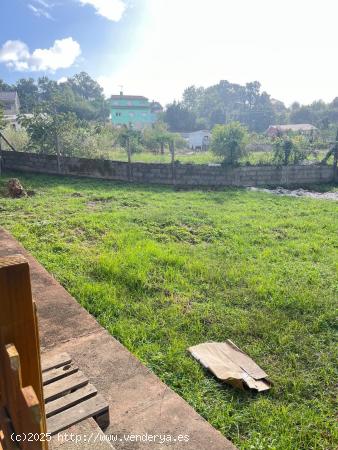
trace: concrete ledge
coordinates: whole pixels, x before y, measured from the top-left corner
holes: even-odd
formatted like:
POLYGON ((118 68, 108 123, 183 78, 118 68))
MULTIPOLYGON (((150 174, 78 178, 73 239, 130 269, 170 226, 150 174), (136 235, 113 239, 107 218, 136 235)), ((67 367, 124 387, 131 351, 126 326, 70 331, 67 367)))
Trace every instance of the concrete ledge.
MULTIPOLYGON (((103 328, 76 301, 6 230, 0 229, 0 256, 22 253, 29 259, 31 274, 33 295, 37 304, 41 345, 42 351, 62 352, 67 351, 98 390, 110 404, 110 425, 104 434, 117 436, 117 441, 111 442, 116 450, 132 450, 173 448, 179 450, 234 450, 235 448, 227 439, 207 422, 179 396, 167 386, 103 328), (165 443, 144 441, 139 440, 147 435, 169 435, 177 442, 165 443), (179 435, 189 435, 189 442, 184 442, 176 440, 179 435)), ((102 448, 94 445, 90 447, 77 447, 80 448, 102 448)))

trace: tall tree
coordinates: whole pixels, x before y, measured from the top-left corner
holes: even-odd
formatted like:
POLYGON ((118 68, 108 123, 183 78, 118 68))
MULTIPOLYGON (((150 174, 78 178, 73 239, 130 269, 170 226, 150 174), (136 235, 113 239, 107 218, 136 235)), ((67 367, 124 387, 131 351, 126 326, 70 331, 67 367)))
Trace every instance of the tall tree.
POLYGON ((175 101, 171 104, 167 105, 167 107, 164 115, 164 119, 168 125, 171 131, 182 132, 188 132, 192 131, 196 129, 196 115, 181 103, 175 101))
MULTIPOLYGON (((263 131, 274 122, 276 115, 274 107, 269 95, 265 92, 261 92, 261 87, 260 83, 256 81, 248 83, 244 86, 232 83, 226 80, 221 80, 218 84, 204 88, 190 86, 184 91, 183 96, 182 106, 195 115, 195 126, 199 128, 212 127, 217 124, 224 124, 229 123, 234 120, 238 120, 245 124, 249 129, 258 132, 263 131)), ((179 120, 181 111, 177 108, 170 111, 176 118, 170 117, 170 121, 179 120)))
POLYGON ((20 111, 23 113, 32 113, 36 108, 39 102, 38 87, 33 78, 24 79, 26 78, 22 78, 15 83, 15 89, 18 94, 20 102, 20 111))
POLYGON ((291 112, 290 117, 290 122, 295 124, 308 123, 312 124, 315 120, 315 115, 311 108, 306 106, 301 106, 300 108, 291 112))
POLYGON ((0 92, 3 91, 7 92, 12 91, 14 90, 13 86, 12 86, 1 79, 0 80, 0 92))
POLYGON ((85 100, 91 101, 98 100, 102 100, 104 99, 102 87, 85 72, 80 73, 75 75, 67 80, 65 84, 69 84, 75 94, 85 100))

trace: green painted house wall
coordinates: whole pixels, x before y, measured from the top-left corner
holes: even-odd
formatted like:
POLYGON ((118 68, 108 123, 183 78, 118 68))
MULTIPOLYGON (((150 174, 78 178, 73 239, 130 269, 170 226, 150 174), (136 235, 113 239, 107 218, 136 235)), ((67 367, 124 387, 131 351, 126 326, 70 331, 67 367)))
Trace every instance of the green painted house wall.
POLYGON ((159 110, 158 106, 153 106, 159 104, 150 103, 146 97, 138 96, 130 96, 121 94, 119 95, 113 95, 110 100, 111 102, 111 121, 114 125, 119 126, 123 125, 132 126, 135 128, 143 128, 156 122, 159 110))

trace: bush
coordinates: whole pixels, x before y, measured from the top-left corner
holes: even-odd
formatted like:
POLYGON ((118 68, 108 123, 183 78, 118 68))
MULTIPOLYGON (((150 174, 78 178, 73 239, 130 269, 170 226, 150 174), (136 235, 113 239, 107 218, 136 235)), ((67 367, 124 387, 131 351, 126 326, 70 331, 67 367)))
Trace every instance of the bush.
POLYGON ((306 159, 309 153, 306 148, 306 142, 302 136, 293 136, 288 135, 284 136, 275 138, 273 144, 274 154, 273 156, 274 162, 280 165, 285 165, 296 164, 306 159))
POLYGON ((70 113, 58 114, 50 115, 38 113, 29 118, 22 119, 22 123, 27 131, 28 141, 27 150, 40 153, 57 154, 57 145, 62 156, 72 156, 92 158, 99 157, 107 157, 112 149, 117 137, 117 132, 110 124, 100 125, 78 120, 74 114, 70 113))
MULTIPOLYGON (((11 125, 7 124, 1 131, 5 137, 14 148, 18 151, 23 151, 27 150, 29 139, 28 135, 25 129, 23 128, 18 129, 14 129, 11 125)), ((3 141, 2 140, 3 149, 9 149, 8 145, 3 141)))
POLYGON ((216 155, 223 158, 224 163, 232 165, 238 162, 240 158, 244 156, 247 152, 246 147, 248 140, 248 134, 246 128, 238 122, 233 122, 227 125, 217 125, 212 129, 211 146, 212 152, 216 155))

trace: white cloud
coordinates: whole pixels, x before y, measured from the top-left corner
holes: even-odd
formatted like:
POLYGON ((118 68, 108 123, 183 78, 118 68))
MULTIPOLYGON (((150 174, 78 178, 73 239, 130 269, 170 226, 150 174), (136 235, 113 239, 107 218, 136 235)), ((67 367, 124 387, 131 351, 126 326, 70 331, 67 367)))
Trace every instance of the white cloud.
POLYGON ((32 11, 35 16, 40 17, 44 17, 50 20, 54 20, 54 19, 51 14, 48 10, 50 10, 55 6, 53 3, 49 3, 49 1, 43 0, 31 0, 31 3, 28 3, 28 8, 32 11))
POLYGON ((56 81, 58 82, 56 83, 61 84, 66 83, 68 79, 67 77, 62 77, 56 81))
POLYGON ((50 13, 42 8, 34 6, 35 5, 29 4, 28 3, 28 8, 38 17, 44 17, 50 20, 53 20, 53 18, 50 13))
POLYGON ((0 62, 5 63, 7 67, 12 68, 18 71, 49 71, 54 72, 59 69, 70 67, 81 53, 81 49, 78 42, 69 37, 61 40, 55 40, 53 46, 48 49, 36 49, 31 54, 26 43, 18 40, 12 41, 10 40, 5 43, 0 50, 0 62))
POLYGON ((106 18, 111 21, 118 22, 122 18, 123 14, 126 9, 126 4, 124 0, 77 0, 83 5, 92 5, 95 9, 97 14, 102 16, 106 18))
POLYGON ((46 8, 50 8, 54 6, 55 5, 51 4, 44 0, 35 0, 35 2, 40 4, 42 6, 46 8))

